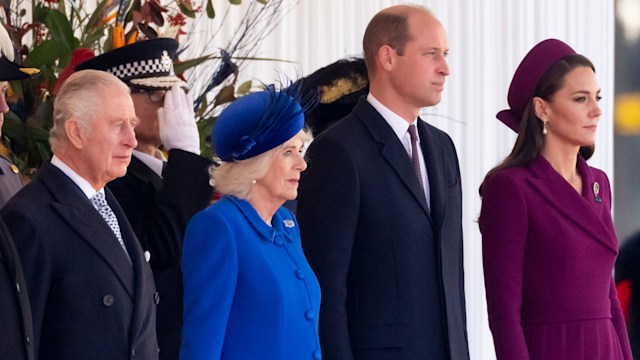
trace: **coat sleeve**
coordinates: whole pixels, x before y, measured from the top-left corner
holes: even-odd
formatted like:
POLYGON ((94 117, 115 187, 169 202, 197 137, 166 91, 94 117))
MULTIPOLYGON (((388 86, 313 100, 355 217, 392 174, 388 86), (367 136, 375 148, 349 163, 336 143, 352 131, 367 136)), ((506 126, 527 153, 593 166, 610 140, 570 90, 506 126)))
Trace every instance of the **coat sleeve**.
POLYGON ((2 218, 6 225, 15 243, 20 258, 30 300, 33 329, 33 344, 34 354, 38 354, 41 337, 42 328, 52 275, 52 263, 46 245, 47 241, 42 240, 47 238, 38 234, 35 227, 27 215, 13 211, 2 214, 2 218))
POLYGON ((308 168, 303 174, 298 198, 297 217, 300 224, 302 245, 306 256, 319 281, 322 293, 322 301, 320 312, 319 332, 323 354, 327 359, 352 359, 352 355, 347 320, 346 302, 347 298, 347 279, 359 212, 358 176, 354 162, 344 144, 332 138, 324 136, 317 139, 312 143, 307 153, 308 168))
POLYGON ((523 268, 527 231, 527 209, 524 196, 517 180, 503 172, 498 172, 483 187, 481 213, 479 223, 482 236, 483 260, 489 323, 493 336, 496 353, 498 360, 518 359, 523 360, 530 359, 521 324, 521 313, 523 281, 523 268))
POLYGON ((211 161, 200 156, 184 151, 175 149, 169 152, 169 158, 163 174, 162 187, 157 193, 152 193, 146 198, 142 194, 149 189, 143 186, 132 186, 131 182, 124 179, 110 183, 109 187, 125 212, 130 223, 144 250, 151 251, 151 264, 154 269, 168 268, 177 264, 180 258, 182 249, 182 241, 188 222, 195 213, 205 208, 211 201, 213 190, 209 183, 208 168, 212 165, 211 161))
POLYGON ((233 301, 238 274, 238 258, 232 230, 227 222, 218 214, 210 212, 201 212, 195 216, 188 226, 185 238, 182 261, 182 268, 184 288, 184 323, 182 331, 182 342, 180 350, 180 360, 201 360, 220 359, 224 343, 226 328, 233 301))

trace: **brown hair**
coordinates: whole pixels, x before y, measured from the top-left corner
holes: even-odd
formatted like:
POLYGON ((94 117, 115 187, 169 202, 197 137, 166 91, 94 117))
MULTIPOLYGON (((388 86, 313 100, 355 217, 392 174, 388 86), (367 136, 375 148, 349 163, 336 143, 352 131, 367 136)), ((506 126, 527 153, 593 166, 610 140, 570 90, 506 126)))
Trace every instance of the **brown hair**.
POLYGON ((363 39, 363 48, 365 61, 369 74, 375 73, 375 58, 380 47, 387 45, 394 49, 399 55, 403 55, 406 43, 412 39, 409 24, 409 15, 416 10, 424 11, 430 14, 432 13, 426 8, 418 5, 407 5, 397 9, 390 10, 386 9, 376 14, 369 23, 365 31, 363 39))
MULTIPOLYGON (((501 170, 512 167, 527 166, 535 160, 539 153, 544 143, 544 136, 542 133, 542 123, 536 115, 532 96, 525 110, 519 128, 516 142, 510 154, 498 165, 488 172, 479 188, 479 192, 481 196, 484 185, 490 177, 501 170)), ((555 63, 542 77, 536 86, 534 97, 538 97, 547 101, 551 101, 556 92, 560 90, 564 85, 566 75, 576 68, 583 67, 590 67, 595 73, 595 68, 591 61, 584 56, 579 54, 574 54, 566 57, 555 63)), ((593 155, 596 146, 585 146, 580 148, 580 154, 583 158, 588 159, 593 155)))

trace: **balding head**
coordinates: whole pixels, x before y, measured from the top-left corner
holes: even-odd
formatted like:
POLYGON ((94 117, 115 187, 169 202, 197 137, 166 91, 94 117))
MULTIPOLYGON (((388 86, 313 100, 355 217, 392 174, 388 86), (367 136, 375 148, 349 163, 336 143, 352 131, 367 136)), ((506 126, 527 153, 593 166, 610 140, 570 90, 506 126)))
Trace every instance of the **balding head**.
POLYGON ((412 37, 410 29, 409 20, 410 16, 417 13, 425 13, 433 16, 430 10, 420 5, 400 5, 387 8, 376 14, 369 23, 365 31, 363 39, 363 46, 364 56, 369 76, 373 75, 376 70, 376 64, 375 60, 377 53, 381 46, 387 45, 396 50, 399 55, 403 54, 405 45, 412 37))

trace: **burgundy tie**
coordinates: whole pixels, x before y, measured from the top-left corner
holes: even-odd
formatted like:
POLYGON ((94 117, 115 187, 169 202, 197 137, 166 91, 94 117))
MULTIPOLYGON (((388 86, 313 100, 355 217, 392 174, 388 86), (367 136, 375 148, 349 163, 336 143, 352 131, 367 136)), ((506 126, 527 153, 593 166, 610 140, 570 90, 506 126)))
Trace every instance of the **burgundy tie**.
POLYGON ((424 187, 420 166, 418 150, 417 141, 418 143, 418 138, 415 124, 410 124, 408 131, 410 136, 411 144, 411 157, 413 166, 420 183, 424 187))

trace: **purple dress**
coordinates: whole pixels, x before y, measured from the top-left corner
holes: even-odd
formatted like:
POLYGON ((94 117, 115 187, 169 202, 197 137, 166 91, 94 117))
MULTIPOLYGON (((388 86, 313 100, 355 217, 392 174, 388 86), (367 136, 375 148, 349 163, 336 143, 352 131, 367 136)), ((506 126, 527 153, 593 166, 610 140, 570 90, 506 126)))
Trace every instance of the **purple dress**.
POLYGON ((618 243, 610 213, 611 195, 608 179, 602 171, 588 166, 582 157, 578 156, 577 168, 583 180, 582 195, 575 191, 571 185, 560 176, 541 155, 530 166, 505 169, 494 175, 483 189, 480 229, 482 233, 484 270, 490 328, 493 335, 497 358, 519 360, 534 359, 549 360, 632 359, 627 333, 612 279, 612 271, 617 253, 618 243))

